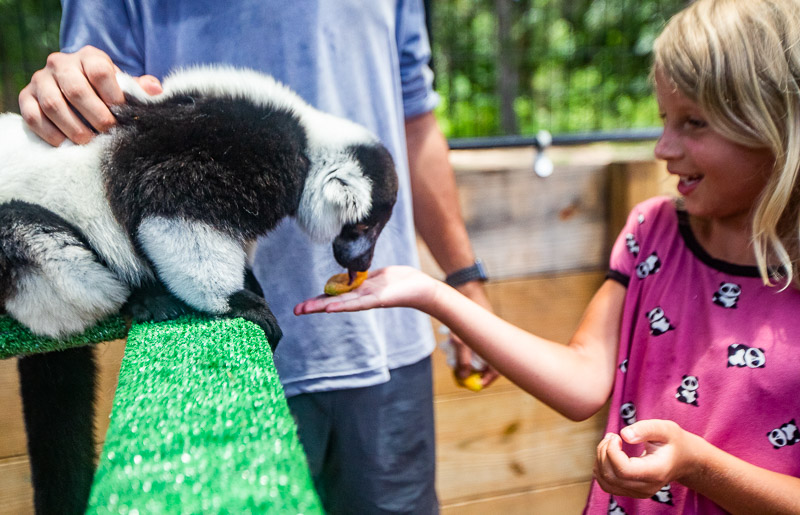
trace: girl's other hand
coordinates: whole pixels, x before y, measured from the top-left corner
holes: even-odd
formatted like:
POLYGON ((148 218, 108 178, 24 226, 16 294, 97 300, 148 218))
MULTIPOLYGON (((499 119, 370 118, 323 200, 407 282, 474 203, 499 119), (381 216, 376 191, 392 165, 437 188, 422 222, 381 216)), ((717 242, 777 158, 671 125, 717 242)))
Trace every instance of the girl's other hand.
POLYGON ((410 307, 423 310, 432 303, 439 282, 415 268, 404 266, 391 266, 372 273, 361 285, 354 290, 337 296, 331 296, 323 295, 303 301, 295 306, 294 311, 295 315, 299 315, 324 312, 330 313, 334 312, 361 311, 375 308, 394 307, 410 307))
POLYGON ((638 498, 645 498, 653 496, 666 485, 673 481, 678 481, 689 472, 691 452, 689 448, 698 437, 684 430, 673 421, 652 419, 637 422, 622 429, 619 435, 612 433, 607 434, 597 447, 596 461, 594 467, 594 475, 603 490, 614 495, 638 498), (644 451, 640 457, 630 457, 622 449, 623 440, 629 444, 644 444, 644 451))

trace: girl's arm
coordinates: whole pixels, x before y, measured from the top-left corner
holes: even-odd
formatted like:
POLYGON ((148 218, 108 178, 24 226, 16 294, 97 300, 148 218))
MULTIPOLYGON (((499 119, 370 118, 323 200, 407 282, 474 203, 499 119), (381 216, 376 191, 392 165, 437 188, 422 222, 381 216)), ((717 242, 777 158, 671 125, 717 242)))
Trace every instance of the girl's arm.
POLYGON ((497 370, 526 391, 573 420, 585 419, 597 412, 609 398, 613 382, 625 288, 615 281, 606 281, 592 299, 575 334, 567 346, 531 334, 499 318, 446 285, 410 267, 390 267, 377 272, 354 291, 337 297, 320 297, 303 302, 294 309, 297 315, 318 312, 356 311, 381 307, 409 307, 418 309, 436 318, 446 325, 497 370))
POLYGON ((754 514, 760 513, 793 514, 800 513, 800 479, 764 469, 744 461, 718 448, 699 436, 684 430, 673 421, 663 420, 644 420, 622 429, 620 435, 608 434, 598 446, 594 475, 604 490, 615 495, 643 498, 651 496, 667 483, 676 481, 705 496, 731 513, 754 514), (641 456, 629 457, 621 448, 622 439, 631 444, 644 443, 645 453, 641 456))

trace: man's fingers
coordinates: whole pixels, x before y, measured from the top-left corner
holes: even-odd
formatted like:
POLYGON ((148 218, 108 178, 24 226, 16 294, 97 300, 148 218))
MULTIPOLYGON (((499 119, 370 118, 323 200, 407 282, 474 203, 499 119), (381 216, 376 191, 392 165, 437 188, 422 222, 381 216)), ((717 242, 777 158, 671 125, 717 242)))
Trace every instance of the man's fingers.
POLYGON ((137 78, 136 79, 138 83, 147 94, 152 95, 156 95, 162 93, 163 89, 159 80, 155 76, 149 75, 144 75, 137 78))
MULTIPOLYGON (((36 101, 42 114, 68 138, 76 143, 86 143, 92 138, 92 132, 71 109, 58 84, 50 77, 39 78, 35 75, 36 81, 31 83, 31 94, 36 101)), ((25 113, 25 116, 35 116, 37 114, 25 113)), ((46 70, 35 73, 46 74, 46 70)))
POLYGON ((59 146, 63 141, 67 139, 63 132, 56 127, 43 113, 36 98, 32 95, 28 86, 20 92, 19 101, 20 111, 25 122, 29 126, 31 130, 48 143, 53 146, 59 146))
MULTIPOLYGON (((120 103, 124 101, 121 90, 117 84, 115 77, 111 75, 114 86, 110 86, 107 80, 103 80, 100 86, 107 90, 104 94, 109 100, 99 97, 99 91, 95 89, 98 85, 91 83, 88 77, 79 70, 72 68, 57 76, 57 82, 64 97, 71 106, 97 131, 105 132, 115 125, 116 121, 108 106, 112 104, 120 103), (120 101, 111 102, 112 98, 120 101)), ((57 125, 59 121, 53 120, 57 125)))

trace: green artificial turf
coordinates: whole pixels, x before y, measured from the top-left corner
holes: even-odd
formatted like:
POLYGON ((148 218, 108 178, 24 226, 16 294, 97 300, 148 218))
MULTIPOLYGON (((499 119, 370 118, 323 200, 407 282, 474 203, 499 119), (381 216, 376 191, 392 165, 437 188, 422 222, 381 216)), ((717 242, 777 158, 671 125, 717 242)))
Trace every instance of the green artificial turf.
POLYGON ((129 332, 123 317, 113 317, 78 335, 62 341, 36 336, 10 317, 0 315, 0 359, 58 350, 128 337, 109 427, 95 477, 88 513, 114 514, 193 513, 323 514, 272 358, 268 343, 261 328, 241 319, 211 319, 195 314, 169 322, 133 324, 129 332))
POLYGON ((139 514, 152 513, 236 513, 314 514, 322 512, 280 383, 265 336, 257 326, 241 319, 208 319, 195 314, 170 322, 134 324, 129 333, 109 427, 92 490, 89 513, 139 514))
POLYGON ((19 323, 8 316, 0 316, 0 359, 4 359, 38 353, 59 350, 123 338, 127 335, 127 327, 123 318, 118 316, 108 318, 81 334, 63 340, 59 340, 35 335, 19 323))

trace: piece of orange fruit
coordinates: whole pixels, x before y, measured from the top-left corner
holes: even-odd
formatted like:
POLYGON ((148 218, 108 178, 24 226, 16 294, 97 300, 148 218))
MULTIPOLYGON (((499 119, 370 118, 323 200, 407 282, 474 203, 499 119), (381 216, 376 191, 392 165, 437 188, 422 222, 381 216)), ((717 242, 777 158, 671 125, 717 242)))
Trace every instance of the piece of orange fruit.
POLYGON ((482 381, 482 377, 480 373, 476 372, 463 379, 456 379, 459 385, 468 389, 474 392, 477 392, 483 389, 482 381))
POLYGON ((368 275, 368 271, 358 271, 352 283, 349 283, 349 273, 342 273, 333 275, 327 282, 324 287, 324 293, 331 296, 339 295, 350 291, 361 285, 368 275))

